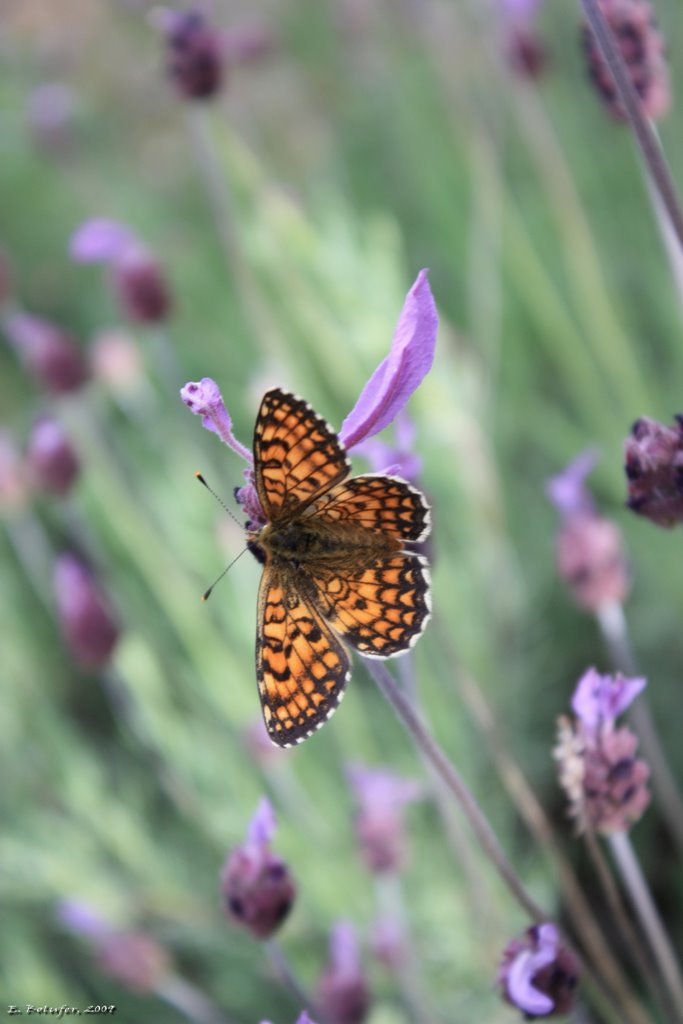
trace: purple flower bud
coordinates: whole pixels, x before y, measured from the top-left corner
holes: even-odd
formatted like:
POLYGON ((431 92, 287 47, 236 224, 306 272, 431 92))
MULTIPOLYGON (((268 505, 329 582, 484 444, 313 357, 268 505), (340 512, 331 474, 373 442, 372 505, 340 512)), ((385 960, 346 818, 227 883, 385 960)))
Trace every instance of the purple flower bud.
POLYGON ((586 671, 578 683, 571 701, 572 709, 588 731, 594 732, 612 723, 632 702, 643 690, 647 684, 645 678, 628 678, 621 675, 601 675, 592 667, 586 671))
POLYGON ((171 295, 168 283, 158 263, 149 250, 127 226, 115 221, 102 218, 96 218, 84 222, 71 237, 70 254, 75 261, 85 263, 104 263, 108 265, 112 280, 113 288, 125 316, 134 323, 158 323, 168 318, 172 304, 171 295))
POLYGON ((289 913, 296 895, 296 887, 286 863, 269 849, 275 828, 275 817, 269 802, 262 800, 249 826, 246 842, 231 853, 224 866, 221 876, 221 891, 223 904, 228 916, 258 939, 267 939, 279 928, 289 913))
POLYGON ((68 151, 74 143, 76 119, 78 105, 76 95, 67 84, 56 82, 46 82, 35 88, 29 95, 26 110, 26 121, 32 138, 36 146, 45 152, 59 155, 68 151))
POLYGON ((253 457, 251 452, 235 438, 232 429, 232 421, 224 404, 220 390, 215 382, 210 378, 204 378, 199 382, 190 382, 183 387, 180 392, 181 399, 192 412, 202 417, 203 427, 215 433, 251 466, 253 465, 253 457))
POLYGON ((16 313, 6 318, 3 326, 10 341, 26 369, 46 391, 57 394, 66 393, 80 388, 88 378, 89 372, 84 356, 68 334, 50 323, 28 314, 16 313))
POLYGON ((59 904, 56 913, 57 921, 69 931, 86 939, 91 944, 100 970, 136 994, 141 994, 155 991, 168 973, 170 965, 168 954, 152 937, 143 933, 119 931, 85 901, 70 899, 59 904))
POLYGON ((213 98, 220 90, 225 80, 226 66, 223 40, 218 30, 209 23, 201 12, 196 10, 188 12, 169 12, 165 25, 168 45, 168 70, 173 83, 182 97, 191 100, 203 100, 213 98))
POLYGON ((543 924, 529 928, 522 939, 514 939, 505 949, 497 980, 506 1001, 521 1010, 526 1019, 548 1018, 566 1014, 571 1010, 579 975, 579 964, 573 953, 561 944, 557 930, 553 924, 543 924))
POLYGON ((78 558, 71 554, 64 554, 57 560, 54 579, 58 615, 62 632, 75 661, 83 667, 92 669, 104 667, 109 661, 119 636, 119 627, 92 574, 78 558))
POLYGON ((558 763, 560 783, 568 798, 570 814, 576 819, 580 830, 589 825, 603 834, 625 831, 640 818, 651 800, 646 784, 649 774, 649 766, 635 758, 638 738, 626 728, 615 729, 615 720, 645 687, 645 679, 603 676, 590 668, 579 681, 572 699, 572 707, 579 720, 574 722, 564 717, 559 720, 558 743, 553 755, 558 763))
POLYGON ((27 452, 28 467, 39 487, 43 490, 55 496, 64 496, 70 491, 80 472, 80 466, 78 458, 70 440, 59 422, 51 417, 45 417, 35 422, 30 436, 27 452))
POLYGON ((548 57, 546 49, 533 27, 518 25, 511 25, 506 29, 505 54, 509 67, 515 74, 524 79, 535 80, 541 77, 548 67, 548 57))
POLYGON ((367 383, 354 407, 342 424, 339 437, 345 446, 351 448, 384 428, 398 415, 431 367, 434 356, 438 323, 438 316, 427 278, 427 271, 422 269, 408 294, 397 325, 389 354, 376 369, 367 383))
POLYGON ((566 582, 574 599, 578 605, 588 611, 594 612, 607 605, 625 601, 631 589, 631 578, 624 550, 621 532, 615 523, 599 516, 586 515, 567 518, 560 528, 556 538, 556 565, 558 573, 566 582))
POLYGON ((595 514, 595 505, 592 495, 584 483, 586 479, 596 466, 598 459, 595 449, 588 449, 580 454, 560 473, 547 479, 545 487, 546 496, 562 515, 595 514))
POLYGON ((134 394, 144 383, 144 366, 140 351, 134 339, 125 331, 113 329, 100 333, 92 343, 90 351, 90 359, 94 377, 113 393, 118 396, 125 397, 134 394))
POLYGON ((340 922, 333 929, 330 940, 330 959, 319 984, 318 999, 327 1024, 362 1024, 368 1013, 371 1000, 369 987, 362 968, 359 945, 353 926, 347 922, 340 922))
POLYGON ((644 417, 636 421, 625 443, 625 470, 628 482, 628 497, 627 505, 632 511, 649 519, 659 526, 669 527, 683 521, 683 417, 676 417, 676 426, 668 427, 652 419, 644 417))
POLYGON ((395 776, 388 772, 369 770, 355 764, 347 769, 347 776, 356 799, 355 829, 362 855, 368 870, 378 873, 400 870, 404 865, 406 857, 406 841, 403 808, 405 804, 422 796, 421 786, 416 782, 395 776))
MULTIPOLYGON (((651 5, 645 0, 600 0, 600 6, 616 39, 633 86, 641 102, 644 116, 657 120, 667 112, 670 105, 670 89, 664 39, 657 25, 651 5)), ((582 40, 590 77, 610 115, 616 120, 626 120, 626 114, 613 79, 589 26, 585 23, 582 28, 582 40)))
POLYGON ((580 455, 561 473, 549 479, 546 484, 546 495, 560 512, 562 519, 556 538, 555 551, 557 572, 566 582, 575 601, 580 607, 593 612, 607 605, 624 601, 630 590, 630 575, 621 534, 615 523, 602 517, 597 513, 592 496, 585 484, 585 479, 595 466, 596 456, 595 451, 589 450, 580 455))
POLYGON ((376 921, 373 929, 371 942, 374 955, 388 970, 395 974, 399 974, 405 968, 409 961, 409 951, 404 930, 399 921, 393 918, 383 917, 376 921))

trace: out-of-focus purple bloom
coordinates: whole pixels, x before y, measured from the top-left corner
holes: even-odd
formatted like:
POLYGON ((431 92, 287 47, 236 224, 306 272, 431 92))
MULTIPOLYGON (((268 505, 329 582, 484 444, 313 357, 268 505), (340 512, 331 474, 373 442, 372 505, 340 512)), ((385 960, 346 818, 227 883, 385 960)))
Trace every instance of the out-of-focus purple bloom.
POLYGON ((544 0, 499 0, 502 16, 519 20, 531 21, 535 17, 544 0))
POLYGON ((269 802, 263 799, 249 825, 246 842, 234 850, 227 859, 221 874, 221 892, 223 905, 230 918, 259 939, 267 939, 279 928, 291 910, 296 894, 296 887, 288 867, 283 859, 274 854, 270 848, 276 824, 273 810, 269 802))
POLYGON ((562 515, 594 514, 596 510, 594 500, 591 493, 585 485, 585 480, 596 467, 598 460, 597 452, 593 449, 588 449, 580 454, 560 473, 547 479, 545 487, 546 495, 550 501, 562 515))
POLYGON ((100 332, 91 344, 90 351, 90 361, 94 377, 115 395, 123 398, 131 395, 138 391, 144 383, 145 371, 139 348, 134 338, 124 330, 114 329, 100 332))
POLYGON ((40 488, 45 491, 56 496, 64 496, 70 491, 80 472, 80 465, 78 457, 68 436, 59 422, 51 417, 43 417, 34 423, 29 440, 27 451, 27 461, 29 470, 40 488))
POLYGON ((628 678, 621 675, 601 675, 592 667, 579 680, 571 702, 572 709, 587 730, 594 732, 612 723, 632 702, 643 690, 647 684, 644 678, 628 678))
POLYGON ((391 972, 398 974, 403 970, 409 961, 409 951, 406 940, 405 930, 397 919, 389 917, 382 917, 375 922, 372 932, 371 942, 374 955, 391 972))
POLYGON ((503 47, 507 62, 511 69, 519 75, 526 78, 535 79, 544 71, 547 65, 547 56, 545 47, 539 38, 535 23, 541 0, 499 0, 499 5, 504 43, 503 47))
POLYGON ((634 757, 639 740, 628 728, 616 728, 615 720, 645 687, 645 679, 603 676, 590 668, 579 681, 572 700, 572 707, 578 719, 573 722, 565 717, 559 719, 558 740, 554 753, 558 766, 560 783, 568 798, 570 814, 576 819, 580 830, 589 825, 603 834, 625 831, 637 821, 649 804, 650 796, 646 783, 649 776, 649 766, 634 757))
POLYGON ((561 473, 549 479, 546 485, 546 495, 560 512, 561 522, 556 538, 555 552, 558 575, 566 581, 577 604, 589 611, 595 612, 606 605, 624 602, 630 589, 630 574, 623 546, 621 533, 615 523, 597 514, 592 496, 585 485, 585 479, 595 466, 596 458, 594 451, 586 451, 579 456, 561 473))
POLYGON ((78 105, 77 96, 68 85, 58 82, 46 82, 36 87, 29 95, 26 108, 26 120, 31 136, 37 147, 46 152, 60 154, 69 150, 74 143, 76 119, 78 105))
POLYGON ((193 101, 210 99, 218 93, 224 84, 226 72, 225 47, 222 35, 199 10, 184 12, 164 11, 164 22, 162 26, 166 33, 168 49, 168 72, 178 92, 183 98, 193 101))
POLYGON ((567 1014, 572 1006, 579 974, 579 965, 575 956, 561 944, 557 928, 553 924, 547 923, 530 927, 523 938, 511 941, 504 952, 497 980, 507 1002, 521 1010, 527 1019, 552 1017, 567 1014))
POLYGON ((6 335, 27 370, 44 389, 55 394, 67 393, 79 389, 88 379, 89 371, 83 354, 68 334, 54 325, 37 317, 24 313, 15 313, 5 318, 3 325, 6 335))
POLYGON ((642 417, 634 424, 630 435, 625 442, 625 470, 628 483, 628 496, 627 507, 662 527, 671 527, 683 521, 683 416, 677 416, 674 427, 668 427, 648 417, 642 417))
MULTIPOLYGON (((665 39, 657 24, 652 6, 647 0, 599 0, 599 4, 612 32, 624 62, 633 87, 640 100, 644 115, 656 121, 669 110, 671 96, 665 39)), ((608 113, 617 121, 625 121, 627 116, 614 80, 589 25, 585 22, 582 27, 582 39, 590 78, 608 113)))
POLYGON ((355 831, 363 858, 369 870, 378 873, 400 870, 404 865, 406 857, 406 839, 403 809, 406 804, 422 796, 422 788, 417 782, 399 777, 385 771, 367 769, 359 765, 352 765, 347 770, 347 776, 356 799, 355 831))
POLYGON ((367 383, 354 407, 342 424, 339 436, 343 444, 349 449, 380 431, 396 418, 431 367, 434 356, 438 324, 438 315, 427 277, 427 271, 422 269, 408 294, 396 328, 389 354, 376 369, 367 383))
POLYGON ((168 973, 170 965, 168 954, 151 936, 140 932, 118 930, 105 920, 91 907, 83 901, 69 900, 61 903, 57 909, 57 918, 60 924, 68 930, 87 939, 93 947, 99 969, 134 993, 141 994, 155 991, 168 973))
POLYGON ((367 1015, 371 1000, 369 987, 362 966, 359 944, 353 926, 348 922, 342 921, 337 924, 331 933, 329 961, 319 984, 318 999, 326 1021, 330 1024, 362 1024, 367 1015))
POLYGON ((115 221, 103 218, 94 218, 83 223, 72 236, 70 243, 70 255, 76 262, 89 263, 103 263, 108 266, 114 291, 125 316, 135 323, 158 323, 168 318, 172 302, 169 286, 158 262, 144 243, 127 226, 115 221))
POLYGON ((422 470, 422 460, 413 449, 416 433, 415 425, 405 409, 398 414, 394 426, 394 445, 389 444, 377 438, 369 438, 358 443, 354 448, 354 455, 364 457, 369 463, 373 472, 399 476, 413 483, 417 482, 422 470))
POLYGON ((56 916, 60 925, 77 935, 92 939, 98 939, 109 935, 112 931, 112 926, 89 904, 83 900, 73 899, 68 899, 60 902, 56 909, 56 916))
POLYGON ((54 582, 58 615, 62 632, 76 662, 86 669, 101 668, 109 662, 119 636, 119 628, 114 616, 90 570, 74 554, 63 554, 58 558, 55 569, 54 582))

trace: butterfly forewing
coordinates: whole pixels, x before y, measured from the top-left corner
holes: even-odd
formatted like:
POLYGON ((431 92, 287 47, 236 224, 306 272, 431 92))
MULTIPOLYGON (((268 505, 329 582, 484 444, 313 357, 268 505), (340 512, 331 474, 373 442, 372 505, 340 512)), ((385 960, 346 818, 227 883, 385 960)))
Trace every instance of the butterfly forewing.
POLYGON ((331 428, 302 399, 278 389, 271 389, 263 398, 254 430, 254 468, 257 491, 264 512, 271 522, 281 521, 299 514, 314 500, 348 475, 350 467, 343 448, 331 428))

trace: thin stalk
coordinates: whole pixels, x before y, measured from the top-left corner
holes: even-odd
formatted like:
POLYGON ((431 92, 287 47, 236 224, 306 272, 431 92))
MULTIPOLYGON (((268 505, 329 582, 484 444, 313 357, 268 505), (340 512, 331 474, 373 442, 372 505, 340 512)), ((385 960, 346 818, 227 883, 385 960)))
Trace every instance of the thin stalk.
POLYGON ((193 1024, 234 1024, 234 1018, 229 1017, 213 1003, 198 988, 175 973, 169 973, 155 988, 156 995, 175 1009, 193 1024))
POLYGON ((275 938, 264 941, 263 946, 276 976, 291 994, 297 1004, 307 1009, 312 1017, 321 1024, 326 1024, 324 1014, 311 998, 304 985, 300 981, 280 945, 275 938))
POLYGON ((431 764, 448 789, 456 799, 482 848, 513 897, 536 924, 550 920, 550 915, 536 904, 515 872, 490 825, 464 781, 435 740, 406 696, 401 692, 394 679, 383 664, 371 659, 365 659, 366 668, 421 752, 431 764))
POLYGON ((189 132, 225 257, 229 276, 236 294, 243 303, 251 331, 251 341, 255 348, 260 349, 262 355, 273 355, 278 347, 278 333, 275 323, 258 298, 250 270, 243 257, 241 243, 235 228, 237 221, 236 206, 228 178, 218 156, 208 112, 195 104, 190 106, 188 113, 189 132))
MULTIPOLYGON (((627 716, 639 738, 643 752, 650 766, 653 783, 662 815, 681 853, 683 854, 683 801, 660 741, 645 694, 641 694, 628 711, 627 716)), ((613 603, 601 607, 596 614, 597 620, 614 667, 625 675, 634 676, 638 674, 630 642, 627 621, 621 604, 613 603)))
MULTIPOLYGON (((592 828, 588 826, 583 834, 583 838, 608 904, 611 910, 617 930, 626 944, 633 969, 647 976, 648 983, 664 1008, 666 1001, 659 980, 653 972, 651 961, 647 954, 626 910, 620 893, 606 858, 592 828)), ((677 1024, 676 1020, 670 1019, 670 1024, 677 1024)))
POLYGON ((627 833, 622 832, 609 837, 609 845, 630 898, 647 938, 679 1019, 683 1021, 683 978, 673 949, 663 926, 645 878, 627 833))
POLYGON ((418 963, 410 931, 400 877, 396 873, 388 874, 376 875, 375 884, 379 914, 382 919, 394 922, 400 935, 400 940, 405 951, 405 958, 400 968, 395 971, 396 982, 411 1019, 417 1024, 429 1024, 433 1019, 433 1014, 429 1012, 427 989, 418 970, 418 963))
POLYGON ((615 38, 598 0, 580 0, 587 20, 611 75, 643 156, 671 223, 679 244, 683 249, 683 211, 677 189, 656 135, 649 120, 643 113, 641 104, 615 38))

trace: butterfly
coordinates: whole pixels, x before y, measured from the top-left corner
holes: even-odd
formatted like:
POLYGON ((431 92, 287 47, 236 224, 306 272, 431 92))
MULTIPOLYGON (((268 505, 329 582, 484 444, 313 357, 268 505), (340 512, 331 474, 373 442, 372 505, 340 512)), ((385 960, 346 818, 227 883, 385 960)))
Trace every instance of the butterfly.
POLYGON ((374 474, 350 476, 351 467, 342 444, 330 426, 301 398, 275 387, 264 395, 255 423, 253 447, 255 488, 267 521, 262 528, 247 531, 247 546, 264 566, 259 589, 256 646, 256 673, 266 729, 275 744, 284 747, 299 743, 324 723, 338 706, 351 673, 348 644, 367 657, 387 658, 409 650, 423 631, 430 616, 430 582, 426 559, 404 545, 424 540, 430 531, 430 509, 421 493, 399 477, 374 474))

